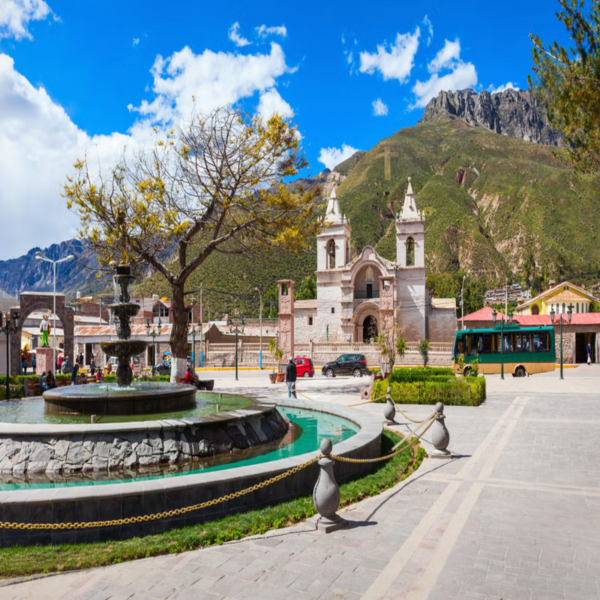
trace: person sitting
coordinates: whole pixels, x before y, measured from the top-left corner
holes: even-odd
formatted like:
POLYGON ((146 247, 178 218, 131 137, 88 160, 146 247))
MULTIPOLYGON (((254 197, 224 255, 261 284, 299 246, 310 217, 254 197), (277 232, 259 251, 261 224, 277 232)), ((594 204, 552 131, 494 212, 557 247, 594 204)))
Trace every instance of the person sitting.
POLYGON ((39 385, 42 391, 43 392, 47 391, 48 387, 47 386, 47 376, 45 371, 42 373, 39 378, 39 385))
POLYGON ((73 386, 77 385, 77 380, 79 368, 79 364, 75 363, 72 370, 71 377, 71 385, 73 386))
POLYGON ((100 368, 96 373, 95 377, 97 382, 102 382, 104 378, 103 372, 100 368))
POLYGON ((192 368, 190 364, 187 369, 184 380, 186 384, 191 385, 193 385, 197 387, 198 383, 198 380, 194 373, 192 368))
POLYGON ((46 389, 52 389, 57 387, 57 386, 54 375, 53 375, 52 371, 48 371, 47 375, 46 376, 46 389))

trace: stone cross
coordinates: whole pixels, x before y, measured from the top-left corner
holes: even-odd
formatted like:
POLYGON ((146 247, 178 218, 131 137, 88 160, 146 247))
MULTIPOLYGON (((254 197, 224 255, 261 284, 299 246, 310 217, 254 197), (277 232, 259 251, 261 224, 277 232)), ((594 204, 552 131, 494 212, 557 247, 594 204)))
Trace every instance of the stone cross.
POLYGON ((391 152, 389 146, 386 146, 383 153, 376 156, 376 159, 380 158, 384 158, 384 172, 386 180, 391 180, 391 157, 396 157, 400 155, 396 152, 391 152))

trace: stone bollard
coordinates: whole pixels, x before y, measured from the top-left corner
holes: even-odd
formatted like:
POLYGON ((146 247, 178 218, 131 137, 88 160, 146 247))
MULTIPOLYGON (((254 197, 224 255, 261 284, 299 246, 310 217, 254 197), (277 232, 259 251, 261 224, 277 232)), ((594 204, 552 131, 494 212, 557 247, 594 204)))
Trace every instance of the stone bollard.
POLYGON ((395 424, 395 420, 396 410, 394 403, 391 398, 391 387, 388 387, 386 394, 386 403, 383 410, 384 416, 388 424, 395 424))
POLYGON ((348 522, 339 516, 336 512, 339 506, 340 498, 340 491, 333 472, 334 460, 329 457, 332 450, 332 443, 330 439, 326 438, 322 440, 320 448, 321 452, 324 456, 318 460, 318 464, 320 468, 318 479, 313 492, 313 500, 318 514, 308 520, 307 524, 312 528, 328 533, 332 532, 347 526, 348 522))
POLYGON ((431 441, 434 449, 429 456, 433 458, 451 458, 451 454, 447 449, 450 439, 450 435, 445 425, 445 417, 443 413, 444 408, 443 403, 439 402, 435 405, 435 409, 439 414, 431 428, 431 441))

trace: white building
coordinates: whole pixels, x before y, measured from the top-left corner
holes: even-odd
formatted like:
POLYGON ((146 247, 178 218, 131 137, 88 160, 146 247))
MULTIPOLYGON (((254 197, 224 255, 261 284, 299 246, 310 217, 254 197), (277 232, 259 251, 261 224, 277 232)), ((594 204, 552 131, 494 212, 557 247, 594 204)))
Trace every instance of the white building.
POLYGON ((418 211, 410 179, 402 211, 396 218, 396 262, 381 257, 372 247, 366 246, 359 255, 351 259, 351 227, 347 218, 342 214, 335 190, 331 192, 324 221, 325 227, 317 237, 317 300, 298 300, 294 304, 294 321, 295 339, 296 343, 317 342, 366 342, 378 334, 380 319, 380 292, 392 285, 394 292, 394 315, 403 335, 409 342, 426 338, 432 341, 452 341, 456 327, 456 307, 454 299, 433 299, 426 285, 425 251, 424 247, 425 215, 418 211))

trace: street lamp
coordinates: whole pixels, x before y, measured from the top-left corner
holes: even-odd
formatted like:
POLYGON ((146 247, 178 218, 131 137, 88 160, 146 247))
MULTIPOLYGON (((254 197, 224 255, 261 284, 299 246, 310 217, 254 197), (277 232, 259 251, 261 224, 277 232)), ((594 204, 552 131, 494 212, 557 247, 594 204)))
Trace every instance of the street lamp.
POLYGON ((157 326, 157 330, 154 329, 154 326, 151 327, 149 319, 147 319, 146 327, 147 331, 147 335, 153 339, 152 346, 152 376, 154 376, 155 370, 156 355, 155 338, 160 336, 162 325, 161 321, 159 316, 159 320, 157 326))
MULTIPOLYGON (((200 334, 202 337, 202 324, 200 321, 198 324, 198 331, 193 323, 191 327, 192 343, 192 366, 194 370, 196 365, 195 360, 195 338, 196 334, 200 334)), ((199 365, 202 366, 202 364, 199 365)))
MULTIPOLYGON (((500 335, 501 357, 501 379, 504 380, 504 335, 503 337, 504 329, 504 318, 501 318, 500 327, 500 335)), ((495 308, 492 313, 493 319, 494 327, 496 327, 496 322, 498 313, 495 308)))
MULTIPOLYGON (((36 260, 52 263, 53 267, 53 370, 56 370, 56 268, 57 264, 64 263, 72 261, 75 257, 71 255, 55 261, 46 257, 40 252, 38 251, 35 256, 36 260)), ((63 330, 65 326, 63 323, 63 330)))
POLYGON ((461 307, 461 329, 463 330, 465 329, 464 322, 464 285, 466 277, 466 273, 463 277, 462 281, 461 292, 461 303, 460 301, 461 307))
POLYGON ((258 292, 260 301, 260 314, 259 318, 260 322, 260 332, 259 355, 259 366, 261 370, 263 367, 262 344, 262 321, 263 305, 262 294, 259 288, 255 286, 254 291, 258 292))
MULTIPOLYGON (((559 322, 560 324, 560 380, 564 379, 563 374, 563 326, 564 318, 562 314, 560 314, 559 322)), ((573 304, 569 304, 567 314, 568 316, 568 323, 571 324, 573 304)), ((554 326, 555 314, 554 308, 552 308, 550 313, 552 326, 553 324, 554 326)))
POLYGON ((243 333, 245 324, 244 317, 242 316, 240 321, 236 321, 235 326, 235 330, 233 329, 234 323, 233 319, 229 318, 229 323, 230 333, 235 333, 235 380, 238 381, 238 333, 240 333, 239 324, 242 326, 241 333, 243 333))
POLYGON ((10 373, 9 356, 10 354, 9 337, 11 333, 13 334, 18 332, 19 322, 19 314, 14 312, 14 324, 11 323, 11 319, 7 313, 6 318, 6 322, 4 327, 2 321, 2 314, 0 311, 0 333, 4 333, 6 336, 6 391, 5 400, 10 400, 10 390, 9 383, 10 373))

